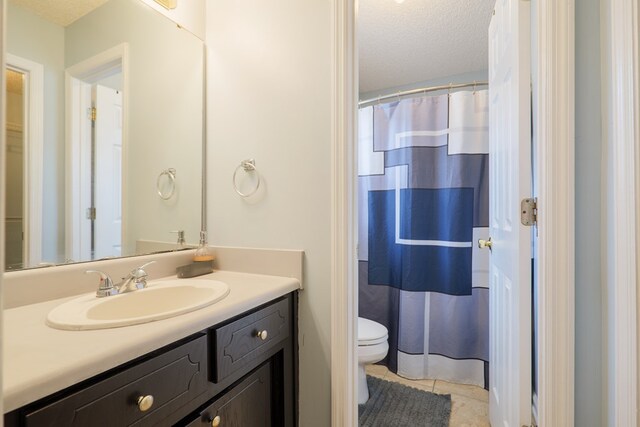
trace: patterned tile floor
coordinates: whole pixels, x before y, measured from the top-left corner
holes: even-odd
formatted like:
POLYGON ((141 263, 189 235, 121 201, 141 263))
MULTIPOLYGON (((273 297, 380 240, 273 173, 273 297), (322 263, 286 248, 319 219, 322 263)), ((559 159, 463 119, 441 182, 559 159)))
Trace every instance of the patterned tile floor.
POLYGON ((450 427, 490 427, 488 414, 489 398, 488 391, 480 387, 475 386, 451 383, 440 380, 411 380, 403 378, 389 371, 385 366, 377 365, 369 365, 366 370, 367 374, 373 376, 390 381, 392 381, 416 388, 431 392, 443 394, 451 394, 452 400, 452 410, 450 422, 450 427))

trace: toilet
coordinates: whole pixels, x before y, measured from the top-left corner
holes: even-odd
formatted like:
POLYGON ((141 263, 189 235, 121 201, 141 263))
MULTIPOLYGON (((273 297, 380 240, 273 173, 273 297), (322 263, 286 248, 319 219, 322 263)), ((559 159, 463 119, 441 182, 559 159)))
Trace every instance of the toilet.
POLYGON ((388 350, 388 331, 386 327, 378 323, 371 320, 359 317, 358 320, 358 404, 364 404, 369 398, 369 392, 366 379, 365 366, 369 364, 377 363, 386 357, 388 350))

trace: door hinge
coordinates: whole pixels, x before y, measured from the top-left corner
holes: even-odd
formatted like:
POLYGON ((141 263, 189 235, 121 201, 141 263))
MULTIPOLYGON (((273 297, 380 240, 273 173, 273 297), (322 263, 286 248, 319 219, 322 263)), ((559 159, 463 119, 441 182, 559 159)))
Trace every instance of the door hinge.
POLYGON ((90 113, 91 119, 94 123, 96 121, 97 113, 97 109, 94 107, 92 107, 90 113))
POLYGON ((95 220, 96 218, 96 208, 94 207, 90 207, 92 208, 87 208, 86 213, 86 215, 87 219, 91 220, 95 220))
POLYGON ((522 225, 528 226, 532 226, 537 224, 537 198, 526 198, 521 201, 521 221, 522 225))

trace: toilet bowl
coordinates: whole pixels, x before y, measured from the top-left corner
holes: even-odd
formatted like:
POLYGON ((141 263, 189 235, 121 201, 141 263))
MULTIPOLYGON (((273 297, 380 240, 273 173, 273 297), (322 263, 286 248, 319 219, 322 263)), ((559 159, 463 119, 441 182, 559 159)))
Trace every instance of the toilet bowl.
POLYGON ((365 366, 369 364, 377 363, 386 357, 388 350, 388 331, 386 327, 378 323, 371 320, 359 317, 358 320, 358 404, 364 404, 369 398, 369 392, 366 379, 365 366))

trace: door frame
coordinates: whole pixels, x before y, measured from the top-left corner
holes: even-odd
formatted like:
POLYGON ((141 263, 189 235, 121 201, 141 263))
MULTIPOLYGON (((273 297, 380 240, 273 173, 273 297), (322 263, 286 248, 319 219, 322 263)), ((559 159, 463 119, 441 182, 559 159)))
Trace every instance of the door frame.
MULTIPOLYGON (((0 64, 4 70, 6 63, 6 20, 7 8, 5 0, 0 0, 0 64)), ((4 307, 4 289, 3 284, 5 268, 5 257, 0 255, 0 307, 4 307)), ((0 242, 5 242, 5 227, 4 223, 5 213, 5 208, 4 203, 0 203, 0 242)), ((0 173, 0 200, 5 200, 5 192, 6 178, 4 173, 0 173)), ((6 149, 6 136, 5 132, 0 132, 0 152, 4 153, 6 149)), ((6 95, 4 90, 0 92, 0 111, 6 111, 6 95)), ((3 386, 2 378, 0 375, 0 413, 4 414, 2 390, 3 386)), ((0 114, 0 129, 4 129, 6 125, 6 114, 0 114)), ((5 73, 0 73, 0 88, 6 87, 6 77, 5 73)), ((4 348, 3 340, 0 340, 0 365, 3 361, 4 348)), ((3 316, 4 310, 0 310, 0 328, 3 328, 3 316)), ((0 161, 1 169, 5 170, 4 163, 5 156, 1 156, 0 161)))
POLYGON ((7 53, 5 68, 20 72, 26 76, 24 89, 25 93, 23 111, 24 120, 23 127, 24 158, 23 185, 23 228, 24 232, 23 245, 23 264, 32 266, 36 265, 42 261, 42 233, 43 179, 43 143, 44 133, 43 129, 44 77, 43 65, 39 63, 14 55, 7 53))
POLYGON ((638 419, 638 337, 638 277, 637 246, 640 241, 640 176, 640 150, 636 149, 640 141, 640 123, 637 116, 640 112, 639 94, 638 31, 638 0, 605 0, 602 7, 603 119, 605 185, 603 191, 603 213, 606 225, 605 261, 607 346, 607 422, 609 426, 626 425, 637 425, 638 419))
MULTIPOLYGON (((128 162, 127 150, 128 144, 129 78, 129 52, 128 43, 122 43, 70 67, 65 70, 65 150, 66 154, 65 197, 65 251, 67 259, 78 261, 88 259, 86 245, 83 246, 83 238, 91 231, 84 220, 86 213, 83 207, 87 198, 90 197, 90 183, 82 179, 83 171, 86 172, 88 153, 82 146, 82 142, 91 131, 79 117, 86 114, 86 110, 90 105, 91 93, 86 81, 95 81, 117 69, 122 72, 123 90, 122 180, 123 184, 122 195, 122 212, 126 212, 126 174, 128 162)), ((121 242, 125 240, 126 222, 123 214, 121 242)))
MULTIPOLYGON (((538 199, 538 260, 537 264, 539 299, 537 327, 538 389, 536 416, 538 425, 574 425, 574 316, 575 310, 574 167, 574 61, 575 53, 574 0, 537 0, 532 6, 533 50, 534 74, 539 77, 534 87, 534 130, 537 136, 535 157, 546 161, 536 163, 538 199)), ((358 425, 356 374, 357 360, 356 327, 358 308, 357 245, 357 152, 357 116, 358 82, 356 0, 337 0, 332 3, 332 153, 331 160, 332 182, 331 257, 332 271, 331 294, 331 387, 332 425, 336 427, 358 425)))

